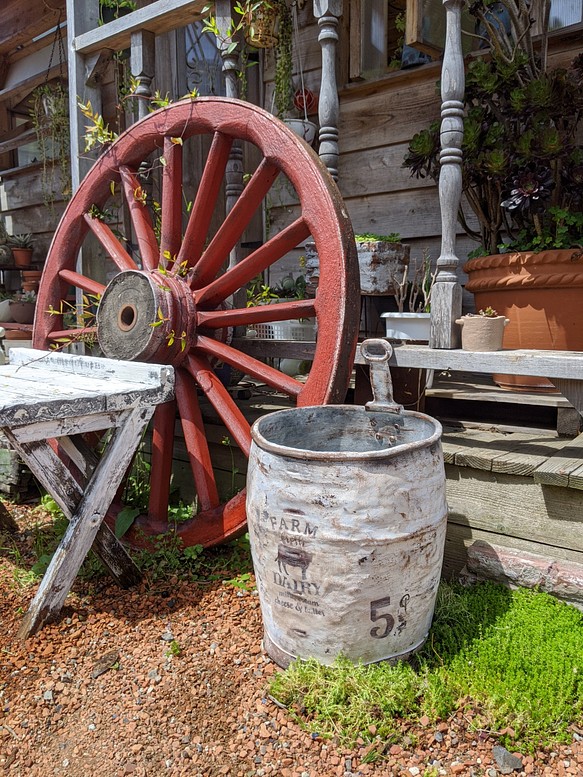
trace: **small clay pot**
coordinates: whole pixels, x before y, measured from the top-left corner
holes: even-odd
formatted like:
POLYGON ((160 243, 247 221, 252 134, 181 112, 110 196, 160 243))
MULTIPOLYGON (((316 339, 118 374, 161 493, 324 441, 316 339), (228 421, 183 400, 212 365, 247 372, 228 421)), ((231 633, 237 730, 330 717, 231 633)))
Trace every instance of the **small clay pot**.
POLYGON ((26 267, 30 265, 32 261, 32 248, 21 248, 13 247, 12 252, 15 266, 20 267, 26 267))
POLYGON ((22 283, 22 287, 23 291, 32 291, 37 292, 39 288, 39 281, 23 281, 22 283))
POLYGON ((504 332, 504 329, 510 320, 502 316, 497 316, 493 317, 478 315, 468 315, 456 320, 456 323, 462 327, 462 350, 477 352, 486 351, 497 351, 502 349, 504 332))
POLYGON ((10 314, 15 322, 23 324, 32 324, 34 320, 35 306, 35 302, 10 301, 10 314))

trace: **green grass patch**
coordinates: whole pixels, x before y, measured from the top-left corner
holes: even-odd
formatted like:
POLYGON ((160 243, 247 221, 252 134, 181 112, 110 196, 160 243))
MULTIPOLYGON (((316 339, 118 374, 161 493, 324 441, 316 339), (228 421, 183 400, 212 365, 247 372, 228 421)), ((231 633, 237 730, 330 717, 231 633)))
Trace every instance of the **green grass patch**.
MULTIPOLYGON (((181 538, 170 529, 167 534, 152 538, 152 548, 148 550, 130 550, 135 562, 151 581, 155 582, 173 577, 183 580, 198 582, 224 581, 239 588, 254 589, 254 582, 251 574, 253 570, 248 534, 217 547, 205 549, 200 545, 184 547, 181 538)), ((44 496, 41 501, 42 509, 50 514, 52 519, 34 527, 32 553, 36 560, 32 565, 29 584, 34 582, 45 573, 54 553, 69 523, 52 497, 44 496)), ((109 575, 97 557, 90 553, 81 568, 79 575, 83 580, 109 575)), ((180 504, 169 506, 170 526, 192 516, 192 507, 180 504)))
POLYGON ((397 741, 403 720, 415 720, 426 714, 433 721, 446 718, 461 708, 468 710, 475 727, 495 731, 511 728, 515 734, 500 737, 502 744, 527 751, 571 740, 570 723, 583 723, 583 613, 545 594, 525 589, 513 591, 494 583, 484 583, 467 588, 457 585, 441 584, 434 621, 426 646, 409 662, 356 666, 340 656, 330 668, 313 661, 296 661, 284 672, 276 675, 271 684, 270 693, 290 709, 310 730, 326 737, 338 737, 341 742, 350 745, 359 737, 371 741, 370 726, 380 738, 397 741))

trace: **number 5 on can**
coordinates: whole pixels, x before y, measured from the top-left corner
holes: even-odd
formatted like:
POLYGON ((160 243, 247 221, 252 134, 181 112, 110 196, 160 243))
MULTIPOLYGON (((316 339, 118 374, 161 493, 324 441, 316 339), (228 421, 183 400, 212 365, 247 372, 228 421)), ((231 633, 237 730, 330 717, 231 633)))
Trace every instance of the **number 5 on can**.
POLYGON ((390 605, 390 597, 389 596, 376 600, 372 601, 370 605, 370 620, 374 622, 385 620, 384 631, 381 631, 382 626, 376 626, 370 630, 370 635, 374 638, 383 638, 388 636, 394 627, 395 622, 393 617, 388 613, 379 612, 390 605))

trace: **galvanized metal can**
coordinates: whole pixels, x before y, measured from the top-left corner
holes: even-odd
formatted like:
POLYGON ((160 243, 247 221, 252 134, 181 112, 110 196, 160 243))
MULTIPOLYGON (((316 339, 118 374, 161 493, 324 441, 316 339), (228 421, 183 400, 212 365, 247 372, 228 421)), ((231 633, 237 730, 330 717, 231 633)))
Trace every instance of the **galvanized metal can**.
POLYGON ((247 513, 250 539, 264 625, 264 644, 269 655, 282 667, 293 659, 313 657, 327 665, 341 653, 353 661, 366 663, 405 657, 422 646, 430 628, 443 558, 447 511, 440 423, 422 413, 406 412, 388 400, 378 400, 381 382, 386 390, 387 377, 377 371, 375 399, 367 408, 352 406, 308 407, 279 411, 260 418, 253 426, 247 486, 247 513))

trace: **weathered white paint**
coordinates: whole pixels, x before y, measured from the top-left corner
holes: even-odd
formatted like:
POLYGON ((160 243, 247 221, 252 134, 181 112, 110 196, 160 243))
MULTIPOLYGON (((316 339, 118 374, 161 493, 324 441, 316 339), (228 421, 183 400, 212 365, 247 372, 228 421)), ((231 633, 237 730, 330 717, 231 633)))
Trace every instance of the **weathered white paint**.
POLYGON ((401 283, 406 280, 410 254, 410 246, 400 243, 393 243, 384 241, 370 240, 357 243, 361 293, 367 295, 382 295, 386 296, 395 293, 401 283))
POLYGON ((368 411, 356 406, 329 406, 278 411, 260 419, 252 427, 253 442, 249 461, 247 509, 250 539, 264 623, 266 650, 277 663, 285 666, 293 657, 314 658, 329 665, 341 651, 351 660, 367 663, 406 655, 420 647, 429 631, 442 562, 446 522, 445 480, 439 422, 421 414, 368 411))

